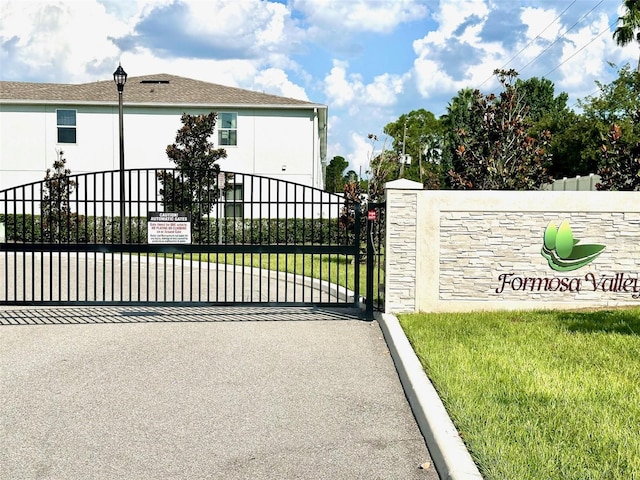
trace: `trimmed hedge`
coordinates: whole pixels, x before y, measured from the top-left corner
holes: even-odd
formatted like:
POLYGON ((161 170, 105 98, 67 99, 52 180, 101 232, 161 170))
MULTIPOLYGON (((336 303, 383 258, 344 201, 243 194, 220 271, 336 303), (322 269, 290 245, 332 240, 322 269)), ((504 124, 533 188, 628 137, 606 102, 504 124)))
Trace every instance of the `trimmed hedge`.
MULTIPOLYGON (((199 244, 308 244, 331 245, 349 245, 354 243, 354 234, 345 230, 337 219, 289 219, 205 219, 201 224, 202 232, 193 232, 193 237, 200 239, 199 244)), ((120 217, 74 217, 65 225, 62 232, 48 233, 40 215, 0 215, 0 221, 5 223, 6 241, 26 243, 89 243, 112 244, 120 242, 120 217)), ((142 217, 128 217, 125 225, 128 243, 147 244, 147 219, 142 217)), ((192 222, 192 229, 197 225, 192 222)), ((363 231, 360 239, 364 239, 363 231)))
POLYGON ((204 233, 202 237, 206 243, 243 244, 318 244, 346 245, 353 242, 353 235, 349 235, 340 225, 337 219, 332 220, 308 219, 234 219, 211 219, 208 224, 208 231, 204 233))

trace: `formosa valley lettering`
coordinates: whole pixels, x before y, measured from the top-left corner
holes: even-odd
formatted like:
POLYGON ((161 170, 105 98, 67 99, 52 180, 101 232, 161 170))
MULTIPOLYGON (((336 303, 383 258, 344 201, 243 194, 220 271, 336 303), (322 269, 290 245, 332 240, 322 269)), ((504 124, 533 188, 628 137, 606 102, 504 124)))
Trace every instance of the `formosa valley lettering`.
POLYGON ((499 294, 509 290, 514 291, 547 292, 565 292, 578 293, 582 291, 599 292, 630 293, 634 299, 640 299, 640 279, 638 275, 633 276, 623 273, 618 273, 613 276, 607 275, 597 276, 590 272, 581 277, 524 277, 511 273, 505 273, 498 276, 499 287, 494 290, 499 294))

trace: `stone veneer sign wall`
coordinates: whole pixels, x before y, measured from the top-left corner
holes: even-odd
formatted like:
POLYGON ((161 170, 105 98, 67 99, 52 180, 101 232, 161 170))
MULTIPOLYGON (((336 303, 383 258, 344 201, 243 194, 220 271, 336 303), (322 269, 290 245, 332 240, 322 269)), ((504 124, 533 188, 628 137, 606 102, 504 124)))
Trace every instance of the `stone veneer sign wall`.
POLYGON ((387 184, 385 292, 386 312, 391 313, 422 311, 458 311, 512 309, 600 307, 607 306, 640 305, 640 192, 484 191, 427 191, 415 182, 400 180, 387 184), (544 253, 545 233, 549 225, 547 247, 544 253))

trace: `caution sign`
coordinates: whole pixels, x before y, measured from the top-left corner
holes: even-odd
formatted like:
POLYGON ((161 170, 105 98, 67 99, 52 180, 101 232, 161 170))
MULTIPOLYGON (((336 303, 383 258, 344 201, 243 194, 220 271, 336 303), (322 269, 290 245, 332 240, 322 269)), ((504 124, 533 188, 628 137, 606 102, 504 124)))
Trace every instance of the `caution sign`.
POLYGON ((147 224, 148 240, 148 244, 191 244, 191 224, 188 212, 149 212, 147 224))

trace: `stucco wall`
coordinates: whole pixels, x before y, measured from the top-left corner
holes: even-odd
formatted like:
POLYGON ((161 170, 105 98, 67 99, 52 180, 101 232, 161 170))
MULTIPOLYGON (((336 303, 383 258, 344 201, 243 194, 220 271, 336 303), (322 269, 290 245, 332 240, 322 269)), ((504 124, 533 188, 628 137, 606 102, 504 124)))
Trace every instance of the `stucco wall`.
POLYGON ((457 311, 494 309, 569 308, 623 305, 640 305, 640 193, 624 192, 558 192, 424 191, 411 182, 387 184, 386 311, 391 312, 424 311, 457 311), (550 222, 560 225, 564 220, 568 222, 578 245, 599 244, 606 247, 591 263, 571 271, 555 271, 541 253, 545 229, 550 222))
MULTIPOLYGON (((63 150, 72 173, 79 173, 119 169, 118 106, 78 105, 38 105, 4 104, 0 106, 0 190, 43 179, 47 168, 51 168, 59 150, 63 150), (57 144, 56 108, 77 110, 76 120, 77 144, 57 144)), ((216 111, 238 112, 238 146, 224 146, 229 157, 220 163, 224 170, 264 175, 322 188, 322 180, 317 119, 314 109, 255 109, 221 108, 216 111)), ((176 133, 181 126, 180 117, 186 109, 179 107, 138 107, 124 105, 125 168, 157 168, 172 166, 165 155, 166 146, 174 141, 176 133)), ((192 114, 208 113, 212 108, 192 108, 185 111, 192 114)), ((218 148, 216 135, 212 141, 218 148)))

